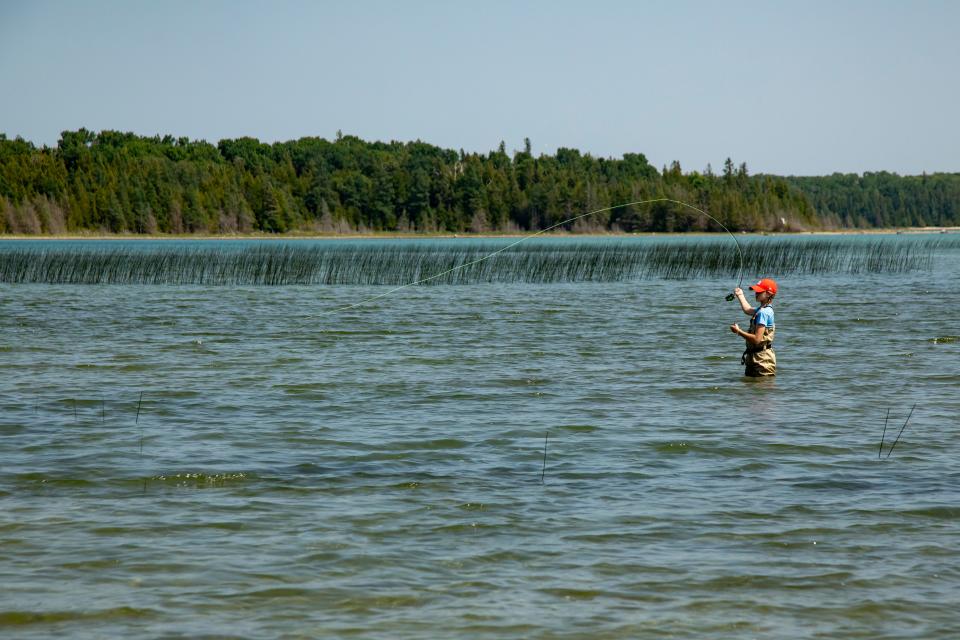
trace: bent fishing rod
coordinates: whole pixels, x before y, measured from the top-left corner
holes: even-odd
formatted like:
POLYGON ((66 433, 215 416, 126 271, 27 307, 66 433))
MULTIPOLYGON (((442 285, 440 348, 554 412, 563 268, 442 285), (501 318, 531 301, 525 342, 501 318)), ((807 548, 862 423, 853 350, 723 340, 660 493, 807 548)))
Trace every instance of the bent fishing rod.
MULTIPOLYGON (((741 246, 735 235, 722 223, 704 210, 685 202, 665 197, 623 203, 598 209, 581 214, 562 221, 519 239, 489 254, 425 278, 395 287, 385 292, 350 305, 343 306, 321 313, 322 316, 349 310, 388 296, 403 289, 425 283, 487 260, 521 243, 557 228, 587 217, 597 214, 631 206, 651 204, 661 202, 677 204, 692 210, 710 219, 726 232, 735 242, 739 254, 738 289, 742 284, 744 259, 741 246)), ((735 298, 733 293, 726 295, 726 301, 731 301, 735 298)))

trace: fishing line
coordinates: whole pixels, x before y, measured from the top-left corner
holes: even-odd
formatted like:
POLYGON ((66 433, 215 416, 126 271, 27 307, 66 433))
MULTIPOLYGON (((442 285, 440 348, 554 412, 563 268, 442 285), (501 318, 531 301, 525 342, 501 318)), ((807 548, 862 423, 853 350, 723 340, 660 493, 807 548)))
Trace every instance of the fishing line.
MULTIPOLYGON (((139 453, 141 461, 141 472, 143 475, 143 495, 146 495, 147 478, 145 471, 143 460, 143 442, 144 436, 143 427, 140 427, 140 446, 139 453)), ((135 426, 138 425, 144 391, 141 390, 138 402, 135 422, 135 426)))
POLYGON ((878 460, 880 459, 885 438, 885 433, 887 429, 887 426, 890 412, 890 408, 888 408, 887 411, 884 426, 884 428, 878 453, 878 460))
POLYGON ((916 403, 915 402, 909 413, 905 422, 904 423, 893 444, 888 451, 886 458, 889 458, 892 452, 900 438, 916 407, 916 403))
MULTIPOLYGON (((138 402, 135 422, 135 426, 138 425, 139 417, 142 403, 143 393, 141 390, 138 402)), ((140 456, 142 459, 143 441, 143 428, 140 428, 140 456)))
MULTIPOLYGON (((320 315, 328 315, 349 310, 388 296, 403 289, 422 284, 487 260, 521 243, 559 227, 589 216, 625 207, 663 202, 677 204, 697 212, 713 221, 725 231, 735 242, 739 255, 738 287, 742 286, 744 260, 742 249, 735 235, 724 225, 718 220, 700 208, 679 200, 664 197, 624 203, 599 209, 575 216, 557 223, 551 226, 519 239, 485 256, 422 279, 398 286, 385 292, 350 305, 344 306, 320 313, 320 315)), ((733 294, 729 294, 726 299, 733 300, 733 294)))
POLYGON ((543 462, 541 478, 541 484, 544 484, 545 471, 547 455, 547 443, 549 431, 548 429, 545 433, 544 444, 543 462))

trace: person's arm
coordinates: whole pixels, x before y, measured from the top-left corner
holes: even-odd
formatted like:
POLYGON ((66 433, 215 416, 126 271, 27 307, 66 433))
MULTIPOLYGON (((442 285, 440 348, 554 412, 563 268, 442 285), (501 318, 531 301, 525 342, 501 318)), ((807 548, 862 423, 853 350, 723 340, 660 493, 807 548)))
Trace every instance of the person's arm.
POLYGON ((745 297, 742 288, 738 287, 734 289, 734 294, 741 305, 743 312, 747 315, 753 315, 756 311, 748 302, 745 297))
POLYGON ((757 325, 755 333, 751 333, 744 331, 735 323, 730 327, 733 333, 734 333, 745 339, 748 346, 756 347, 762 342, 766 327, 763 325, 757 325))

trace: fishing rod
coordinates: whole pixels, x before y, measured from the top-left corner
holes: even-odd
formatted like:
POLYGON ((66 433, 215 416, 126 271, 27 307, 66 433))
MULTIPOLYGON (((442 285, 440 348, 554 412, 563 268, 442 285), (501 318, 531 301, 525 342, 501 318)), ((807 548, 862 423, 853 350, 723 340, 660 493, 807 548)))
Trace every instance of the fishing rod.
MULTIPOLYGON (((685 202, 665 197, 622 203, 577 215, 519 239, 489 254, 428 277, 398 286, 378 295, 365 299, 353 304, 340 307, 321 313, 322 316, 349 310, 390 295, 405 288, 422 284, 487 260, 525 241, 577 220, 596 214, 632 206, 664 202, 680 205, 696 212, 710 219, 723 229, 735 242, 739 256, 738 287, 742 286, 744 260, 741 246, 735 235, 722 223, 704 210, 685 202)), ((725 300, 730 301, 734 299, 734 293, 726 296, 725 300)))

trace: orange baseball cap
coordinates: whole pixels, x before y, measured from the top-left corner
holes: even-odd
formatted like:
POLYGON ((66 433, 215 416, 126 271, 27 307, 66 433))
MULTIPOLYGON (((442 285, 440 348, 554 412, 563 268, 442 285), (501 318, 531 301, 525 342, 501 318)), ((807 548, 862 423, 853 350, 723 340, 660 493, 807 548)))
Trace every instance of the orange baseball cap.
POLYGON ((757 283, 748 287, 750 289, 756 292, 768 292, 775 295, 777 294, 777 283, 772 279, 768 278, 764 278, 757 283))

